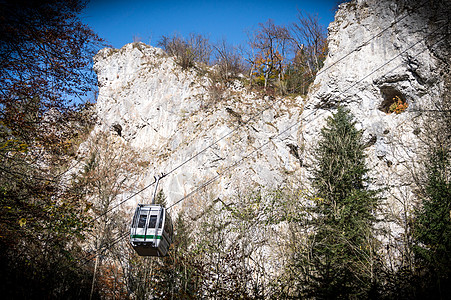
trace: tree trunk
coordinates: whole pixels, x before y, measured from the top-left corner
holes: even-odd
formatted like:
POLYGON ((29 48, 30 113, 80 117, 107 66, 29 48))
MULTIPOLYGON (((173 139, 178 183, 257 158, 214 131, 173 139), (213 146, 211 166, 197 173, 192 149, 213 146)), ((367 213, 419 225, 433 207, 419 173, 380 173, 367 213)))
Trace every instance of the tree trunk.
POLYGON ((90 298, 88 299, 92 300, 93 293, 95 284, 95 278, 98 265, 98 257, 96 253, 95 263, 94 272, 93 271, 92 285, 91 287, 90 298))

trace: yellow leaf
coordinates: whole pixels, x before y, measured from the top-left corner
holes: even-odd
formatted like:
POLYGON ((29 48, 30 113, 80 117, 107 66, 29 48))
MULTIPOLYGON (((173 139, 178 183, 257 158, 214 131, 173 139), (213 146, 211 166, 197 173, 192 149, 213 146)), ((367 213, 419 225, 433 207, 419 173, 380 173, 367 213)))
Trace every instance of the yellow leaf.
POLYGON ((19 223, 20 227, 24 227, 26 224, 26 219, 25 218, 21 218, 19 221, 19 223))

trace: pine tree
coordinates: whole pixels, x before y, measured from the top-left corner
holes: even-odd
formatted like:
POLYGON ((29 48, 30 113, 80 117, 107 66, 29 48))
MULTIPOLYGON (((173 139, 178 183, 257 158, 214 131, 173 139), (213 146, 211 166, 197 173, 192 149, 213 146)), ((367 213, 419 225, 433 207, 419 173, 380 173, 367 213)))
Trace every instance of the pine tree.
MULTIPOLYGON (((173 238, 174 242, 167 256, 154 261, 154 272, 150 284, 153 292, 153 296, 160 299, 197 299, 199 290, 199 280, 201 276, 201 268, 200 264, 196 262, 195 255, 189 248, 191 243, 190 226, 187 216, 182 211, 177 217, 174 224, 175 230, 173 238)), ((158 198, 166 199, 163 193, 159 193, 158 198)))
POLYGON ((425 196, 423 200, 422 205, 415 213, 415 217, 414 236, 417 243, 414 247, 414 251, 418 268, 422 269, 420 282, 422 283, 421 292, 425 295, 439 299, 444 299, 450 295, 451 291, 451 203, 451 187, 450 156, 448 151, 442 148, 432 150, 430 158, 427 164, 427 176, 425 188, 425 196))
POLYGON ((327 124, 321 131, 321 136, 314 154, 316 166, 312 171, 312 184, 315 190, 315 205, 312 211, 312 217, 311 224, 314 232, 309 239, 310 248, 305 275, 305 285, 304 296, 320 299, 355 298, 367 298, 375 282, 373 276, 374 272, 375 242, 373 230, 373 225, 375 221, 374 213, 378 203, 377 191, 368 190, 368 170, 365 164, 364 146, 361 140, 362 132, 357 130, 351 113, 343 108, 339 108, 335 114, 327 119, 327 124))

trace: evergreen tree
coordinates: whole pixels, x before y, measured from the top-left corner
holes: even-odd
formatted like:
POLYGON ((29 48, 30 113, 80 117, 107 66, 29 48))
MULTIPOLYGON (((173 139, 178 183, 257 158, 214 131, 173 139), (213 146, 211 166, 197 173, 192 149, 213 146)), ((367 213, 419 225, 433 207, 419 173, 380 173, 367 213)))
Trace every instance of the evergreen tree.
POLYGON ((335 114, 327 119, 327 124, 321 131, 321 136, 314 154, 316 166, 312 171, 313 176, 312 183, 316 194, 311 223, 314 232, 309 239, 309 254, 303 264, 307 263, 303 284, 305 285, 304 296, 320 299, 354 298, 367 298, 375 283, 374 274, 375 259, 373 225, 375 221, 374 213, 378 203, 377 191, 368 190, 367 168, 365 164, 364 146, 361 140, 362 132, 355 129, 355 122, 350 112, 340 107, 335 114))
MULTIPOLYGON (((154 272, 149 283, 154 297, 161 299, 194 299, 198 298, 199 283, 201 276, 201 265, 195 260, 195 254, 188 248, 192 244, 190 232, 190 225, 187 216, 181 211, 175 220, 173 243, 167 256, 154 260, 154 272)), ((159 193, 159 197, 165 198, 163 193, 159 193)))
POLYGON ((417 243, 414 247, 415 256, 418 262, 417 266, 421 269, 420 278, 422 285, 419 294, 438 299, 444 299, 450 296, 451 290, 451 188, 450 159, 449 152, 443 148, 439 148, 432 151, 427 167, 427 176, 425 188, 425 195, 421 207, 416 211, 415 216, 414 236, 417 243))

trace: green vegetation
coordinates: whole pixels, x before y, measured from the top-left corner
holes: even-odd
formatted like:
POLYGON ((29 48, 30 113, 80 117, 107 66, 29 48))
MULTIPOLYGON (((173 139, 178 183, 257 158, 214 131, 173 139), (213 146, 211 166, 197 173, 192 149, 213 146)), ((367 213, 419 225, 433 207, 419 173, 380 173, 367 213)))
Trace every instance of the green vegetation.
MULTIPOLYGON (((449 86, 437 111, 417 133, 431 148, 423 162, 425 171, 416 184, 417 205, 405 207, 402 245, 387 238, 389 234, 375 228, 382 223, 394 224, 393 217, 382 211, 380 191, 371 190, 362 137, 350 112, 341 106, 328 118, 313 153, 312 178, 295 186, 243 188, 227 199, 221 199, 205 190, 184 201, 175 220, 174 242, 166 258, 145 258, 137 256, 126 239, 129 226, 129 208, 118 205, 129 195, 146 189, 140 181, 142 172, 149 165, 119 137, 121 130, 116 128, 116 134, 90 133, 95 122, 90 105, 73 106, 68 99, 83 96, 92 89, 95 79, 90 69, 91 60, 102 41, 76 17, 85 5, 85 1, 7 1, 0 2, 0 87, 0 290, 3 297, 10 299, 370 299, 447 299, 451 293, 451 252, 450 111, 449 86), (78 146, 83 141, 83 153, 74 166, 78 146)), ((287 94, 305 94, 324 61, 327 50, 324 30, 315 16, 299 14, 298 21, 289 27, 274 24, 270 19, 249 34, 249 54, 223 41, 213 45, 202 35, 162 37, 160 44, 184 70, 191 69, 210 76, 213 84, 209 91, 212 101, 222 101, 228 84, 245 73, 248 86, 270 93, 287 94)), ((382 109, 387 113, 401 113, 407 109, 407 101, 393 95, 382 109)), ((156 203, 167 203, 161 190, 156 203)), ((238 123, 242 122, 239 114, 228 108, 238 123)), ((299 160, 296 145, 292 151, 299 160)), ((208 109, 212 103, 206 103, 202 109, 208 109)))
POLYGON ((76 299, 89 297, 91 272, 83 263, 82 259, 86 254, 82 246, 89 225, 87 211, 91 203, 64 178, 79 142, 83 139, 92 123, 88 105, 77 107, 71 105, 67 99, 83 96, 94 86, 95 78, 90 70, 91 60, 101 40, 80 22, 76 15, 85 7, 82 1, 2 1, 0 12, 0 87, 0 271, 0 290, 2 297, 10 299, 34 299, 57 298, 76 299))
POLYGON ((377 210, 379 199, 376 191, 368 190, 368 170, 365 165, 364 146, 361 140, 361 132, 355 129, 355 124, 350 113, 344 109, 339 107, 337 113, 327 119, 327 125, 321 130, 321 138, 315 153, 315 165, 312 182, 316 192, 315 205, 312 211, 313 217, 311 223, 314 233, 308 240, 311 255, 305 263, 310 266, 309 270, 305 275, 305 294, 322 299, 355 298, 368 298, 372 287, 376 285, 374 273, 376 258, 376 242, 374 230, 375 214, 377 210))
POLYGON ((172 36, 162 36, 157 44, 170 56, 175 57, 175 62, 184 69, 196 69, 199 74, 208 74, 212 82, 212 97, 216 101, 220 101, 222 92, 218 87, 223 87, 233 80, 240 79, 251 87, 266 93, 283 95, 290 94, 307 94, 309 85, 313 82, 317 72, 321 68, 327 54, 326 29, 320 25, 317 16, 306 14, 299 12, 297 22, 290 25, 275 25, 271 19, 264 23, 260 23, 257 29, 248 33, 247 51, 240 46, 228 44, 225 39, 215 43, 210 43, 209 38, 200 34, 191 34, 186 38, 176 34, 172 36), (244 73, 249 78, 241 78, 244 73))
POLYGON ((439 149, 433 149, 427 167, 427 179, 425 187, 425 192, 422 204, 415 214, 414 236, 416 243, 413 247, 416 259, 418 260, 417 267, 421 273, 426 274, 420 277, 423 282, 420 285, 424 290, 420 292, 426 297, 434 296, 438 299, 445 299, 451 292, 451 189, 450 156, 449 151, 439 147, 439 149))

